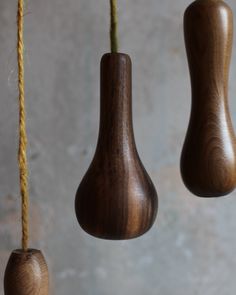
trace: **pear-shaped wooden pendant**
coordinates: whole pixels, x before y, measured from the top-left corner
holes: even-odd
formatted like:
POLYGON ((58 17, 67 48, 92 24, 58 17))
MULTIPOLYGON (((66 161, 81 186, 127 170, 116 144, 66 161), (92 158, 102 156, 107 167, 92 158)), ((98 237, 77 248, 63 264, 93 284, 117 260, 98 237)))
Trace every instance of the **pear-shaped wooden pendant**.
POLYGON ((5 295, 49 295, 49 286, 48 271, 46 263, 44 258, 42 254, 39 250, 30 249, 26 251, 22 250, 17 250, 13 251, 8 262, 7 267, 5 272, 4 283, 4 289, 5 295))
POLYGON ((197 196, 206 197, 216 197, 225 195, 229 193, 235 188, 236 182, 236 168, 235 137, 229 112, 227 99, 229 67, 231 58, 233 27, 233 17, 232 12, 228 5, 220 0, 196 0, 186 9, 184 20, 184 26, 186 46, 191 78, 192 92, 192 108, 189 126, 182 153, 181 164, 181 171, 183 180, 189 190, 197 196))
POLYGON ((101 102, 100 129, 97 147, 94 158, 89 169, 83 179, 78 189, 75 202, 75 206, 77 218, 82 228, 88 233, 99 238, 119 240, 120 239, 129 239, 137 237, 145 233, 152 225, 155 219, 157 211, 157 194, 151 180, 141 162, 136 149, 133 131, 132 122, 131 87, 131 61, 128 55, 117 53, 111 53, 103 56, 101 63, 101 102))

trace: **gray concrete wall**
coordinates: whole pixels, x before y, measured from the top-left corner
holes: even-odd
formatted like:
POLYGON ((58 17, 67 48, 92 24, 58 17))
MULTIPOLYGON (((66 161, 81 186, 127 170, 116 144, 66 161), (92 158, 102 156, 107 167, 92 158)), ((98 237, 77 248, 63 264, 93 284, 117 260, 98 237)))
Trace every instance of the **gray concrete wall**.
MULTIPOLYGON (((236 216, 236 192, 229 197, 213 200, 203 200, 193 196, 183 186, 179 171, 179 158, 188 122, 190 106, 190 85, 182 32, 182 15, 189 1, 185 0, 139 0, 119 1, 121 51, 129 53, 133 61, 133 103, 135 135, 140 155, 158 190, 160 203, 159 216, 152 230, 141 238, 126 242, 111 242, 94 239, 83 232, 78 226, 73 209, 75 191, 92 158, 97 140, 99 112, 99 64, 102 54, 109 50, 108 28, 109 1, 81 0, 51 0, 27 1, 27 14, 25 18, 26 64, 26 91, 29 143, 31 206, 31 246, 43 249, 51 271, 52 294, 63 295, 131 295, 165 295, 231 295, 236 293, 236 281, 234 277, 236 270, 236 216)), ((3 295, 2 282, 5 265, 11 251, 19 246, 20 236, 20 225, 17 159, 17 122, 18 118, 16 49, 16 0, 0 0, 0 7, 0 202, 0 294, 3 295)), ((231 70, 230 103, 233 120, 236 127, 236 51, 235 47, 231 70)), ((228 1, 236 14, 236 1, 228 1)))

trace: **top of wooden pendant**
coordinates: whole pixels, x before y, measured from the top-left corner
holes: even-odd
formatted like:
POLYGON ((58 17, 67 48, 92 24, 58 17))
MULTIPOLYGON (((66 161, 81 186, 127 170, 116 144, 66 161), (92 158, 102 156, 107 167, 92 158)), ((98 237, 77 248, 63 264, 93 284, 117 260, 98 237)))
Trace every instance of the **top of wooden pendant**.
POLYGON ((6 268, 4 280, 4 289, 5 295, 48 295, 49 289, 48 268, 45 260, 40 250, 30 249, 28 251, 18 250, 13 251, 10 257, 6 268))

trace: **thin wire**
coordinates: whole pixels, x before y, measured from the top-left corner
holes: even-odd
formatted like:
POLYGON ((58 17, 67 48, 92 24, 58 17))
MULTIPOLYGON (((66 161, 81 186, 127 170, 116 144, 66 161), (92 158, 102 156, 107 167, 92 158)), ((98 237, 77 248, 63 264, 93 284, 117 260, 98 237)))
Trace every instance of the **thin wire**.
POLYGON ((18 66, 18 77, 19 99, 19 143, 18 158, 19 166, 20 186, 21 198, 22 202, 21 206, 22 212, 22 248, 24 251, 28 251, 29 239, 29 201, 28 178, 27 151, 27 142, 26 125, 25 102, 25 92, 24 69, 24 13, 24 0, 18 0, 18 6, 17 21, 18 29, 17 44, 18 66))
POLYGON ((111 10, 110 14, 111 14, 110 34, 111 50, 112 53, 117 53, 118 51, 118 19, 117 4, 117 0, 110 0, 110 4, 111 10))

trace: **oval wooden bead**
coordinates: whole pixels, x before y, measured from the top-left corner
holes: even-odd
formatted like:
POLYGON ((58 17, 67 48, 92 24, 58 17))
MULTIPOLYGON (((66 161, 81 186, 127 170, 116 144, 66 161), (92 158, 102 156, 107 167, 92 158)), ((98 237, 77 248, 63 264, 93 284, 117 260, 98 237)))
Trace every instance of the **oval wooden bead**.
POLYGON ((49 289, 48 269, 47 268, 46 262, 42 254, 39 250, 29 249, 28 251, 18 250, 13 251, 8 262, 5 273, 4 282, 4 289, 5 295, 48 295, 49 289))
POLYGON ((218 0, 196 0, 187 9, 185 13, 184 20, 185 41, 190 71, 192 90, 192 107, 190 121, 182 153, 181 162, 181 171, 183 180, 189 190, 196 195, 202 197, 216 197, 225 195, 229 193, 235 188, 236 182, 236 168, 235 137, 229 111, 227 98, 228 94, 228 78, 232 47, 233 23, 233 15, 229 6, 222 1, 218 0))
POLYGON ((152 225, 155 219, 157 211, 157 196, 156 191, 152 182, 141 162, 136 148, 133 131, 132 120, 131 85, 131 61, 128 55, 117 53, 113 53, 104 55, 101 62, 101 104, 100 127, 99 137, 96 151, 92 162, 77 191, 75 203, 76 214, 78 221, 83 229, 88 233, 98 238, 118 240, 135 238, 145 233, 152 225))

